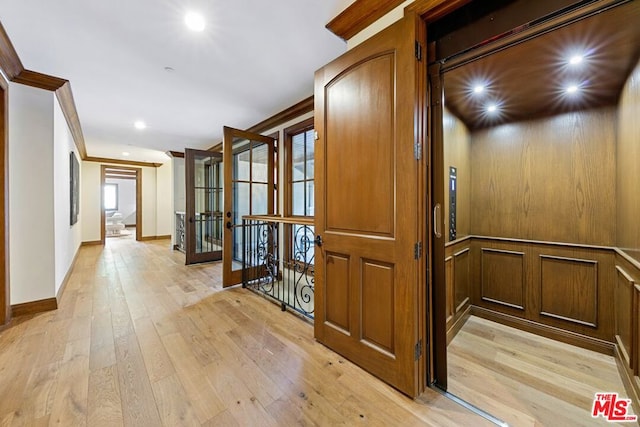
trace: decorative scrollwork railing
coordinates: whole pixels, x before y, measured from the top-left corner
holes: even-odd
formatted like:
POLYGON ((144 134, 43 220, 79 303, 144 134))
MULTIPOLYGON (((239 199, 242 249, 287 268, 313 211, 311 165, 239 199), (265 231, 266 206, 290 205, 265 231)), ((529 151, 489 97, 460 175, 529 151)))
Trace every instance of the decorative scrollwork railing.
POLYGON ((242 279, 243 277, 243 286, 266 296, 278 302, 281 306, 283 311, 289 308, 298 312, 309 318, 313 318, 314 312, 314 231, 313 222, 305 219, 294 219, 275 217, 244 216, 242 225, 244 236, 242 279))

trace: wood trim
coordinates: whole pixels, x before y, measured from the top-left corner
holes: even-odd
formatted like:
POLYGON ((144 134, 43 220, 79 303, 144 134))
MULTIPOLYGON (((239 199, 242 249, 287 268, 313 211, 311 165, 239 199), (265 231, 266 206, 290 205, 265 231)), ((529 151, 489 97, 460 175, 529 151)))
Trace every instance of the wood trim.
POLYGON ((23 69, 18 75, 13 78, 13 82, 33 87, 51 91, 56 91, 69 82, 68 80, 37 72, 25 69, 23 69))
POLYGON ((626 366, 633 366, 631 362, 631 355, 626 349, 623 344, 619 335, 615 335, 614 340, 614 341, 616 345, 616 350, 621 354, 622 358, 622 359, 625 363, 626 366))
POLYGON ((123 170, 118 168, 120 167, 107 167, 106 172, 107 176, 111 175, 115 177, 120 177, 125 176, 134 177, 136 176, 136 172, 131 170, 123 170))
MULTIPOLYGON (((8 133, 9 122, 8 117, 9 104, 8 103, 8 84, 2 76, 0 76, 0 216, 2 219, 0 225, 0 325, 8 324, 11 318, 10 298, 9 243, 9 161, 8 152, 9 148, 8 133)), ((5 54, 4 49, 4 41, 1 34, 5 33, 0 24, 0 57, 5 54)), ((4 64, 0 64, 0 69, 5 72, 4 64)))
POLYGON ((103 164, 101 166, 100 197, 100 219, 101 237, 100 244, 105 245, 105 231, 106 223, 105 212, 102 206, 102 201, 104 197, 104 187, 106 179, 107 171, 112 171, 121 170, 125 172, 135 172, 136 186, 136 241, 142 241, 142 211, 143 207, 142 202, 142 169, 138 168, 124 167, 126 166, 116 167, 103 164))
POLYGON ((71 264, 68 270, 56 295, 56 300, 59 305, 61 300, 61 299, 73 271, 79 255, 80 250, 78 247, 75 254, 71 264))
POLYGON ((8 35, 1 22, 0 23, 0 67, 8 79, 12 80, 24 70, 24 67, 8 35))
POLYGON ((102 240, 98 240, 94 241, 85 241, 81 243, 81 246, 88 246, 101 245, 103 244, 102 240))
POLYGON ((405 0, 357 0, 349 6, 327 24, 326 28, 337 36, 346 41, 403 3, 405 0))
POLYGON ((162 240, 171 239, 171 235, 159 235, 155 236, 144 236, 137 240, 141 241, 145 241, 162 240))
POLYGON ((532 240, 512 238, 497 237, 476 235, 470 235, 469 238, 476 240, 488 240, 500 242, 508 242, 524 244, 536 244, 553 246, 586 249, 604 250, 608 251, 614 249, 613 247, 609 246, 603 246, 583 244, 550 241, 532 240))
POLYGON ((274 140, 273 161, 273 174, 274 204, 274 208, 273 212, 276 216, 280 214, 280 192, 281 188, 280 177, 280 162, 281 146, 280 141, 281 143, 280 131, 277 130, 266 136, 274 140))
POLYGON ((635 281, 621 266, 617 265, 616 266, 616 271, 621 275, 633 286, 635 283, 635 281))
POLYGON ((449 327, 447 331, 447 345, 449 344, 461 329, 469 318, 471 314, 471 305, 469 305, 462 314, 458 316, 458 317, 449 327))
MULTIPOLYGON (((270 117, 247 129, 246 132, 255 133, 259 134, 281 125, 302 115, 314 110, 314 98, 313 95, 286 109, 270 117)), ((217 151, 221 152, 223 145, 221 141, 207 149, 209 151, 217 151)))
POLYGON ((314 96, 309 97, 263 121, 247 129, 247 132, 256 133, 260 133, 272 129, 298 117, 314 110, 314 96))
POLYGON ((19 74, 12 79, 13 82, 22 84, 33 87, 55 92, 58 101, 71 133, 74 142, 83 161, 87 156, 86 146, 80 122, 72 92, 70 82, 64 79, 33 71, 24 69, 19 74))
POLYGON ((640 385, 634 378, 633 371, 629 368, 619 347, 615 344, 614 349, 614 357, 618 371, 626 392, 631 399, 634 406, 635 413, 640 413, 640 385))
POLYGON ((112 164, 134 166, 151 167, 155 168, 159 167, 163 165, 162 163, 155 163, 147 162, 133 161, 117 159, 104 158, 98 157, 92 157, 90 156, 82 159, 85 161, 103 163, 112 164))
POLYGON ((11 306, 12 314, 15 317, 27 315, 31 315, 43 312, 54 310, 58 308, 57 300, 54 296, 53 298, 49 298, 30 302, 13 305, 11 306))
POLYGON ((66 120, 70 129, 74 142, 80 154, 81 159, 84 160, 87 156, 86 147, 76 107, 71 90, 70 83, 68 80, 25 69, 9 37, 1 23, 0 24, 0 67, 6 76, 10 81, 55 92, 66 120))
POLYGON ((546 325, 495 311, 477 306, 471 305, 471 314, 483 318, 528 332, 532 333, 562 342, 591 350, 608 355, 614 355, 615 346, 613 343, 551 326, 546 325))
POLYGON ((473 237, 470 235, 468 235, 461 238, 451 241, 445 243, 445 248, 447 248, 451 246, 456 246, 454 245, 460 244, 467 240, 471 239, 473 237))
POLYGON ((106 174, 105 178, 108 179, 128 180, 135 180, 137 176, 120 175, 106 174))
POLYGON ((222 153, 223 148, 223 144, 224 143, 220 142, 215 145, 207 149, 207 151, 219 152, 222 153))
POLYGON ((640 270, 640 262, 630 255, 624 250, 616 247, 617 248, 614 248, 615 252, 637 269, 640 270))
POLYGON ((405 8, 405 13, 411 11, 421 16, 429 13, 425 20, 427 23, 435 21, 439 19, 470 2, 472 0, 449 0, 445 1, 439 0, 416 0, 415 2, 405 8))
POLYGON ((71 87, 71 83, 66 80, 66 83, 57 89, 55 93, 71 133, 72 137, 80 155, 81 159, 85 160, 87 157, 87 152, 84 138, 71 87))
POLYGON ((182 152, 174 151, 168 151, 164 153, 166 154, 166 155, 173 158, 184 158, 185 156, 186 155, 182 152))

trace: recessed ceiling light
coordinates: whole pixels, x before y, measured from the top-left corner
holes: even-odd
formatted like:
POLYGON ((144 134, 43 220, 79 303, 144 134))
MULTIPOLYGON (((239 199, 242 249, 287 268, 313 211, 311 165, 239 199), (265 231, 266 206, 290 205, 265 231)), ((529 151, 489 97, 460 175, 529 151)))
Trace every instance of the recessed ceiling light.
POLYGON ((193 11, 188 11, 185 16, 184 21, 187 27, 191 30, 195 32, 201 32, 205 29, 206 25, 205 20, 203 15, 197 12, 193 11))
POLYGON ((473 90, 474 93, 479 94, 483 92, 485 88, 483 85, 479 84, 475 86, 473 90))
POLYGON ((122 155, 125 156, 125 157, 130 155, 130 153, 128 152, 122 152, 122 155))
POLYGON ((579 88, 577 85, 572 84, 572 85, 567 86, 566 91, 567 93, 572 94, 577 92, 579 88))
POLYGON ((141 130, 146 128, 146 123, 143 121, 139 120, 135 122, 134 123, 134 127, 137 129, 141 130))
POLYGON ((497 105, 493 104, 491 104, 487 106, 487 110, 489 113, 493 113, 497 111, 497 105))
POLYGON ((580 64, 583 60, 584 59, 583 55, 577 54, 574 55, 569 58, 569 63, 572 65, 576 65, 580 64))

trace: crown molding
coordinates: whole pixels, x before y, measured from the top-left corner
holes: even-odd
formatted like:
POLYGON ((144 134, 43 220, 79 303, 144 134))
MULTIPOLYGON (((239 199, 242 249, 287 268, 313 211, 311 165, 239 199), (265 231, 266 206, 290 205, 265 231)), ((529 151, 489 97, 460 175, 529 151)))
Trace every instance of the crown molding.
POLYGON ((89 156, 83 159, 84 161, 101 163, 108 164, 128 165, 132 166, 136 166, 151 167, 155 168, 159 167, 163 165, 162 163, 158 163, 135 161, 131 161, 127 160, 106 158, 98 157, 91 157, 89 156))
POLYGON ((326 28, 339 37, 346 41, 385 15, 404 2, 404 0, 357 0, 348 7, 326 25, 326 28))

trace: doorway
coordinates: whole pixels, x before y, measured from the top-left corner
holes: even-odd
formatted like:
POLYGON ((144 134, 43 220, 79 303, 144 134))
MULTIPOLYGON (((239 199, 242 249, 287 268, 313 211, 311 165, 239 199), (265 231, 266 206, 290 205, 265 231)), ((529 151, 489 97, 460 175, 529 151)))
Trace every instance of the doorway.
POLYGON ((185 248, 186 265, 204 262, 217 261, 222 259, 223 207, 223 171, 222 154, 209 151, 185 149, 186 195, 185 248))
POLYGON ((228 127, 224 127, 223 156, 225 168, 224 173, 224 220, 225 224, 223 232, 223 286, 228 287, 242 282, 242 270, 245 241, 243 222, 244 216, 266 216, 275 214, 276 199, 275 184, 275 149, 276 140, 270 137, 228 127))
POLYGON ((624 103, 640 53, 640 32, 635 24, 640 17, 638 2, 603 1, 572 9, 551 9, 542 17, 516 1, 483 14, 470 8, 460 13, 477 19, 455 27, 446 18, 430 27, 429 35, 434 37, 429 62, 434 147, 433 194, 443 211, 441 236, 435 240, 438 250, 434 249, 435 333, 435 384, 514 424, 529 422, 589 424, 594 393, 607 389, 626 395, 613 353, 626 344, 618 337, 634 324, 627 314, 618 315, 634 297, 624 281, 631 278, 634 268, 618 262, 620 227, 627 227, 619 213, 620 195, 614 191, 627 181, 619 166, 627 131, 617 127, 628 106, 624 103), (509 26, 496 34, 489 33, 507 22, 509 26), (490 16, 493 26, 483 24, 490 16))
POLYGON ((104 246, 107 238, 112 239, 135 238, 136 242, 142 240, 142 184, 141 169, 132 167, 101 165, 101 217, 100 221, 101 231, 101 241, 104 246))

